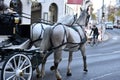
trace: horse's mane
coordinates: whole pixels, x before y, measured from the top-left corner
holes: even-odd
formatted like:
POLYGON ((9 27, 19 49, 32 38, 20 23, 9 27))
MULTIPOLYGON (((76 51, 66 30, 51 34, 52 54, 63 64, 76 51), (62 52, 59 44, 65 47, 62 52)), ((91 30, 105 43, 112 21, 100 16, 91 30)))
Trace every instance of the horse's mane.
POLYGON ((61 23, 67 25, 71 25, 73 23, 74 19, 74 15, 68 15, 70 14, 59 17, 58 21, 57 22, 57 23, 61 23))

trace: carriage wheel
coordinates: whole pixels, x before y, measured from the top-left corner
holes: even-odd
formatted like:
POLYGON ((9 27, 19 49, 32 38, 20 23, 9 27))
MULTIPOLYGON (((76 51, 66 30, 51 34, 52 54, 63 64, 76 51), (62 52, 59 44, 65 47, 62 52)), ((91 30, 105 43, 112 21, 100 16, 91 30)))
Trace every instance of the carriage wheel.
POLYGON ((32 74, 32 65, 30 61, 30 60, 26 55, 17 53, 18 54, 14 54, 9 57, 5 62, 2 69, 2 75, 1 73, 2 77, 1 75, 2 79, 3 80, 31 80, 32 74))

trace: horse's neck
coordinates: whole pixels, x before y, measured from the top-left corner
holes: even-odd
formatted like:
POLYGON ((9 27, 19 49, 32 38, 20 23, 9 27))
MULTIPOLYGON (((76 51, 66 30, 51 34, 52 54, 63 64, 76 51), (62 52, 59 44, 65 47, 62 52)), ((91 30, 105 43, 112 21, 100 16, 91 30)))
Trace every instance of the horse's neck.
POLYGON ((50 42, 51 32, 52 31, 51 28, 53 27, 47 27, 44 32, 42 42, 41 40, 40 50, 44 51, 49 49, 51 46, 50 42))

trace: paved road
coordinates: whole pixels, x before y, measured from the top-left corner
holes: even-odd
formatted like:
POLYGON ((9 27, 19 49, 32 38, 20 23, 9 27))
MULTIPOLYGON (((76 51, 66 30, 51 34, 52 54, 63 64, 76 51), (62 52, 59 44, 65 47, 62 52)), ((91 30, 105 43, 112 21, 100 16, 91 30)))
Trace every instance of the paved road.
MULTIPOLYGON (((68 54, 65 52, 63 53, 63 57, 64 57, 62 61, 59 66, 59 67, 62 77, 63 80, 119 80, 120 78, 120 53, 119 55, 120 51, 120 44, 119 46, 120 42, 120 38, 119 33, 120 35, 120 30, 119 30, 113 29, 115 30, 107 30, 107 31, 109 34, 109 39, 106 41, 101 42, 99 45, 93 47, 87 46, 86 45, 86 50, 88 66, 88 71, 87 73, 83 71, 82 60, 82 58, 79 51, 77 52, 75 52, 72 64, 71 66, 72 70, 72 75, 71 77, 67 77, 66 75, 67 59, 68 54)), ((49 68, 52 64, 53 66, 53 60, 51 55, 48 59, 48 61, 46 65, 46 76, 42 79, 37 79, 40 80, 56 80, 54 73, 55 72, 50 71, 49 68)), ((34 74, 33 80, 36 79, 34 74)))

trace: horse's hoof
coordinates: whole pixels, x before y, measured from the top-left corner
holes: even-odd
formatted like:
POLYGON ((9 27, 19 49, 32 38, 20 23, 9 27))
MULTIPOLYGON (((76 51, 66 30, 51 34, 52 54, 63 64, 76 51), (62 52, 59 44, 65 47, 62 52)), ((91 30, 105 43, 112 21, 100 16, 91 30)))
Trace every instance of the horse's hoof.
POLYGON ((51 71, 55 70, 55 66, 51 66, 50 69, 51 71))
POLYGON ((72 76, 72 73, 67 73, 67 76, 72 76))
POLYGON ((88 72, 88 70, 86 69, 83 70, 86 72, 88 72))
POLYGON ((37 78, 41 78, 41 75, 39 74, 36 75, 37 78))

